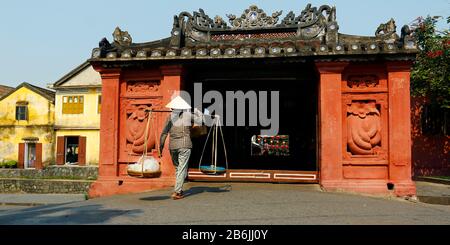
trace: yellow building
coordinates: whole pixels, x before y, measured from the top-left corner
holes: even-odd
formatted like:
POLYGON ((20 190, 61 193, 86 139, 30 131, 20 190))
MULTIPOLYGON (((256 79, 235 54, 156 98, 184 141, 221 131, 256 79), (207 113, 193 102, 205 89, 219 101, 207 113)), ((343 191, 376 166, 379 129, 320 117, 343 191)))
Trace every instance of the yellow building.
POLYGON ((56 89, 55 106, 56 160, 57 165, 71 164, 80 165, 98 165, 99 159, 99 134, 101 103, 101 80, 100 76, 87 61, 53 84, 51 88, 56 89))
POLYGON ((54 162, 54 128, 55 92, 26 83, 19 84, 19 86, 0 97, 0 161, 7 160, 17 160, 19 168, 41 168, 54 162))

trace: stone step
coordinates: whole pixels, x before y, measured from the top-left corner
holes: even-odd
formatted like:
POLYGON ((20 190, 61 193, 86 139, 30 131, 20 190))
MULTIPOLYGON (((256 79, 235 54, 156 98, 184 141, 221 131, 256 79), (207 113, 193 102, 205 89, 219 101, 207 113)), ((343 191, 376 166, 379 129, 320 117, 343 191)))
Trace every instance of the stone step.
POLYGON ((30 193, 51 194, 49 193, 58 194, 87 194, 91 185, 95 181, 91 180, 78 180, 56 179, 35 179, 13 178, 0 178, 0 193, 30 193))
POLYGON ((98 166, 48 166, 41 170, 31 169, 10 169, 0 168, 0 179, 5 178, 13 178, 36 179, 58 179, 89 180, 96 180, 98 176, 98 166))

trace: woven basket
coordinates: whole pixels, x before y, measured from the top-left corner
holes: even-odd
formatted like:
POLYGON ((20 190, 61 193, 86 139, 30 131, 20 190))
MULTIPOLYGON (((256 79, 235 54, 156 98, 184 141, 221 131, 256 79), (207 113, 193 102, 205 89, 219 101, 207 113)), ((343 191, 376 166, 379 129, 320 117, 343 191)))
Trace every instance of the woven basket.
POLYGON ((162 172, 161 171, 155 172, 144 172, 128 170, 127 172, 129 176, 134 177, 151 178, 158 178, 160 177, 162 172))
MULTIPOLYGON (((157 178, 161 176, 161 161, 158 161, 159 166, 157 171, 143 170, 145 171, 133 169, 127 168, 127 174, 132 177, 152 178, 157 178)), ((141 157, 137 163, 144 164, 143 162, 145 157, 141 157)))

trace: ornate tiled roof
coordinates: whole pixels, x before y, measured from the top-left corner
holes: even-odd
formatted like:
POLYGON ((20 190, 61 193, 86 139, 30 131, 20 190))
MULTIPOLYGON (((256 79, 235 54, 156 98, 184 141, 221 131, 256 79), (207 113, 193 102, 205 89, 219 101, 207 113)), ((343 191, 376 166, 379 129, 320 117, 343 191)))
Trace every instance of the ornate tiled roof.
POLYGON ((243 11, 240 16, 228 15, 228 23, 218 16, 211 18, 201 9, 194 13, 183 12, 174 17, 174 22, 170 37, 147 43, 133 43, 130 34, 117 27, 113 34, 113 42, 111 43, 105 38, 100 41, 99 47, 93 49, 91 61, 165 60, 208 59, 262 58, 279 57, 342 56, 393 54, 408 59, 412 59, 417 51, 417 46, 412 32, 408 26, 403 26, 400 37, 396 32, 396 25, 393 19, 379 27, 375 32, 375 36, 368 37, 349 35, 339 33, 339 26, 336 20, 336 8, 325 5, 318 8, 308 5, 298 16, 292 11, 279 21, 283 11, 277 11, 269 15, 254 5, 243 11))

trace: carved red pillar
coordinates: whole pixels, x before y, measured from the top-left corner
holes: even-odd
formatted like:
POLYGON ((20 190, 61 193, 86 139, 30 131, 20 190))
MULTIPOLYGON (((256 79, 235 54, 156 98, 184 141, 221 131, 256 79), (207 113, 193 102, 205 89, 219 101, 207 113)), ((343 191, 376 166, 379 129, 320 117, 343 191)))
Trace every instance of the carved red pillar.
POLYGON ((105 177, 106 176, 118 176, 118 133, 119 123, 118 119, 119 107, 119 85, 121 72, 120 69, 107 69, 103 70, 99 70, 102 80, 102 105, 100 125, 100 145, 99 168, 99 176, 105 177))
POLYGON ((316 62, 316 67, 319 73, 319 153, 320 175, 320 183, 323 188, 328 189, 333 189, 341 184, 343 180, 342 175, 342 119, 341 92, 342 72, 349 63, 343 62, 316 62))
POLYGON ((390 182, 394 184, 394 193, 399 196, 416 195, 416 188, 411 176, 412 167, 411 162, 411 124, 410 113, 411 109, 410 104, 410 74, 411 62, 387 62, 389 94, 389 144, 389 176, 390 182))
MULTIPOLYGON (((162 100, 162 105, 165 109, 165 107, 171 100, 174 93, 178 94, 181 89, 183 77, 183 70, 182 66, 178 65, 171 66, 161 66, 160 70, 163 77, 161 82, 160 89, 163 97, 162 100)), ((163 176, 174 177, 175 171, 172 160, 170 156, 169 147, 169 136, 165 143, 165 147, 162 153, 162 164, 161 168, 163 176)), ((168 113, 161 117, 159 123, 160 126, 157 132, 161 132, 164 123, 170 114, 168 113)))
MULTIPOLYGON (((147 94, 145 98, 155 97, 154 100, 161 100, 162 104, 170 102, 172 91, 180 91, 181 81, 181 67, 162 67, 159 72, 157 68, 149 68, 145 70, 137 69, 123 71, 119 69, 106 69, 94 66, 94 68, 101 74, 102 80, 102 106, 100 128, 100 152, 99 175, 98 179, 92 184, 89 190, 89 197, 95 197, 125 193, 133 193, 165 188, 172 186, 175 181, 173 165, 171 161, 169 152, 166 149, 161 166, 162 174, 159 178, 139 178, 131 177, 126 174, 126 169, 128 161, 127 157, 120 159, 120 153, 126 152, 124 148, 120 148, 120 142, 123 142, 126 136, 124 130, 121 130, 120 122, 127 123, 120 116, 125 109, 125 104, 120 104, 121 92, 125 89, 128 82, 134 80, 152 83, 154 78, 160 79, 160 75, 163 74, 160 87, 158 89, 160 94, 147 94)), ((158 113, 157 122, 157 132, 161 132, 165 117, 158 113)))

